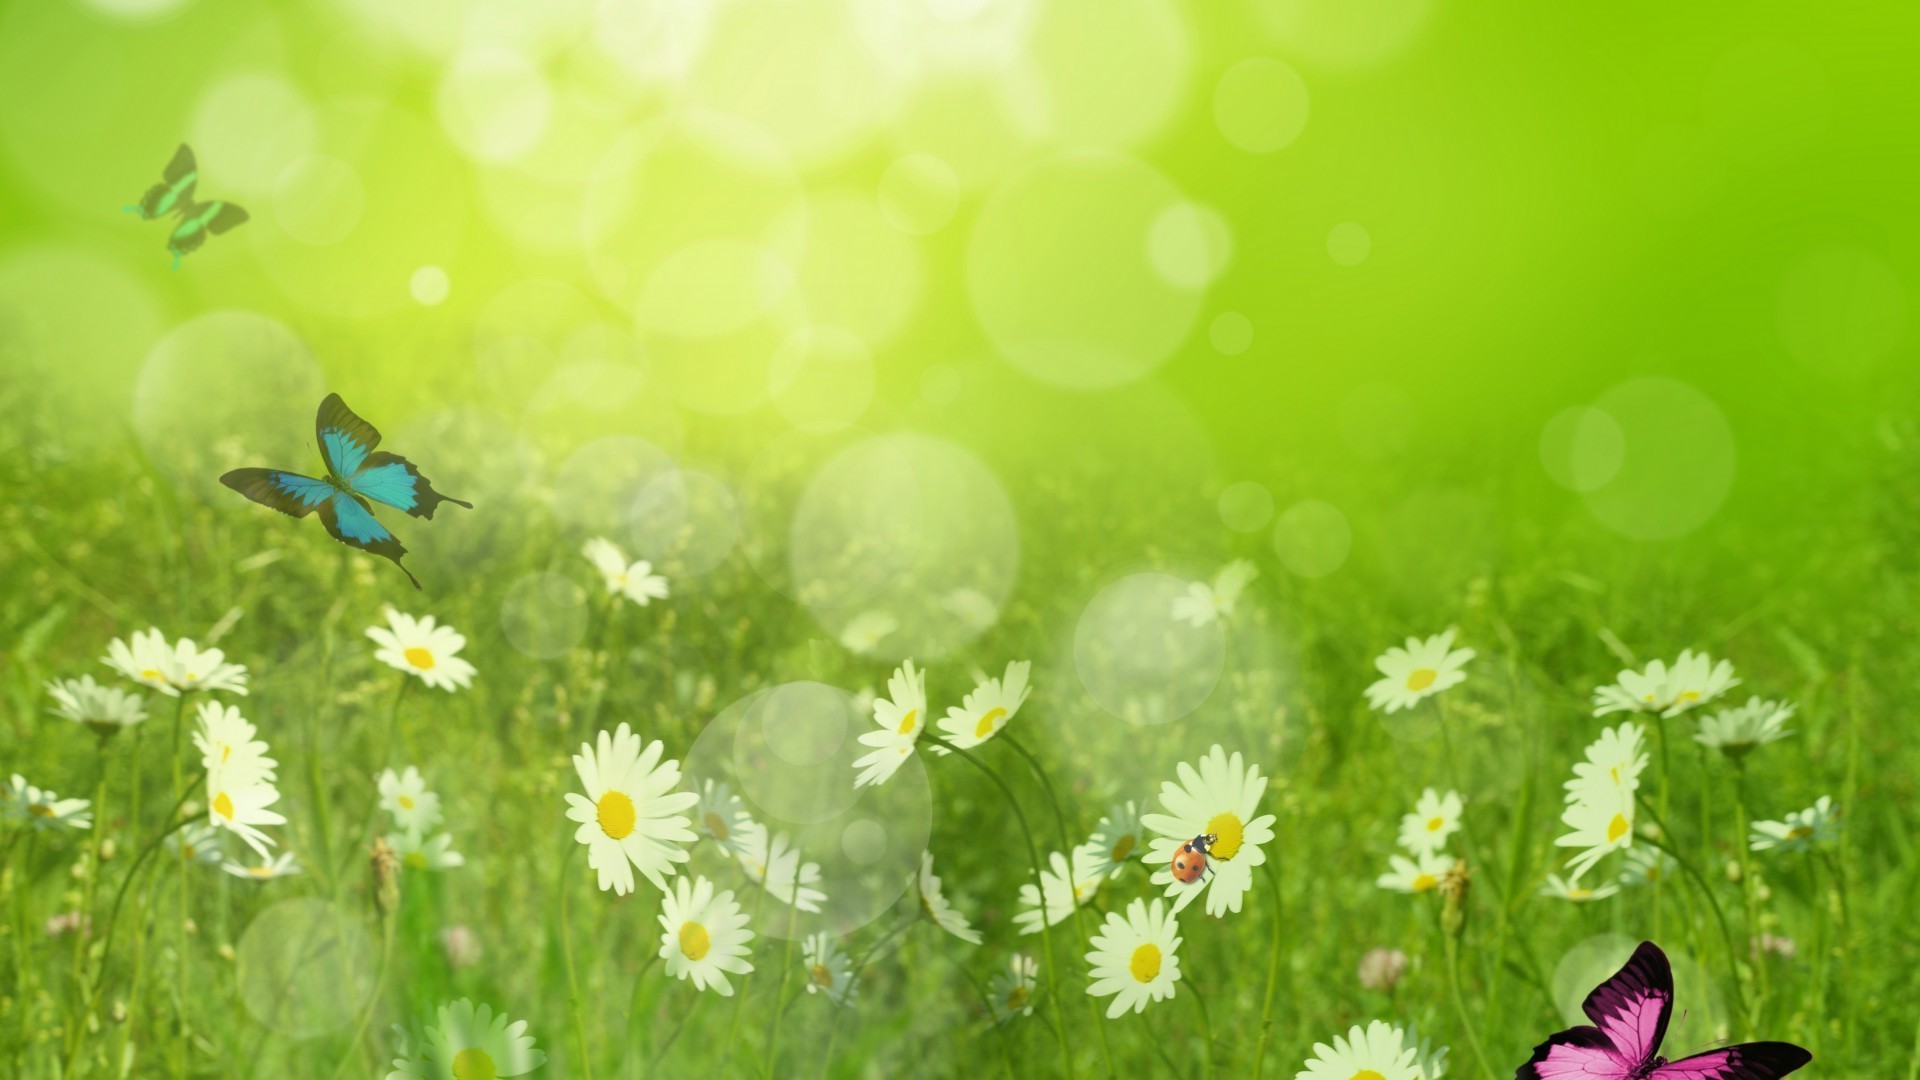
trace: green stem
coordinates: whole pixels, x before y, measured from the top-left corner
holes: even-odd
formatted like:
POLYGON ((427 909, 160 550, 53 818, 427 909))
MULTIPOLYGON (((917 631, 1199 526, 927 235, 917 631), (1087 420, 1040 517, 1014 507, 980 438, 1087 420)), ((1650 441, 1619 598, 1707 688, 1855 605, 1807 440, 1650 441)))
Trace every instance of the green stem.
POLYGON ((656 1069, 666 1059, 681 1034, 705 1001, 707 994, 696 991, 693 1005, 682 1015, 681 1019, 663 1043, 657 1056, 651 1061, 650 1069, 656 1069))
POLYGON ((592 1069, 582 1013, 582 1002, 575 964, 569 919, 569 892, 566 881, 566 871, 580 845, 569 843, 569 850, 562 863, 559 878, 558 917, 568 981, 570 1009, 580 1061, 580 1071, 588 1080, 592 1080, 592 1069))
POLYGON ((779 1006, 785 995, 792 959, 794 925, 798 914, 797 899, 800 866, 796 862, 793 895, 789 900, 789 915, 786 928, 786 941, 781 968, 781 976, 774 1000, 776 1009, 769 1021, 767 1034, 764 1041, 766 1046, 766 1077, 771 1080, 774 1072, 782 1011, 779 1006))
POLYGON ((631 1059, 635 1062, 636 1070, 647 1058, 647 1046, 650 1041, 650 1019, 643 1019, 641 1013, 647 974, 659 959, 659 951, 655 948, 635 977, 629 1006, 628 1035, 631 1059))
POLYGON ((866 965, 887 942, 902 934, 919 921, 918 911, 914 915, 902 921, 874 941, 850 969, 848 993, 843 996, 843 1002, 836 1005, 821 1063, 820 1078, 824 1080, 829 1071, 838 1030, 842 1016, 852 1008, 845 1003, 862 984, 866 965))
MULTIPOLYGON (((1750 942, 1757 938, 1759 927, 1758 899, 1752 878, 1750 843, 1748 835, 1750 825, 1746 805, 1744 764, 1735 758, 1734 767, 1736 825, 1736 846, 1741 874, 1741 887, 1747 922, 1747 935, 1750 942)), ((1743 1019, 1746 1025, 1746 1034, 1751 1035, 1758 1026, 1760 1012, 1764 1009, 1768 991, 1765 979, 1766 964, 1759 958, 1754 958, 1751 966, 1755 997, 1750 1004, 1751 1010, 1743 1019)), ((1730 958, 1736 980, 1738 976, 1739 959, 1730 958)))
POLYGON ((1200 1019, 1204 1044, 1205 1076, 1212 1077, 1215 1071, 1214 1054, 1214 1038, 1209 1011, 1204 999, 1204 995, 1199 992, 1198 987, 1190 982, 1190 996, 1195 1003, 1200 1019))
MULTIPOLYGON (((194 818, 181 818, 152 838, 137 855, 117 890, 107 923, 101 954, 91 993, 96 996, 108 968, 119 914, 128 888, 142 866, 167 836, 192 823, 194 818)), ((193 790, 189 788, 179 797, 168 817, 177 815, 193 790)))
POLYGON ((391 956, 394 937, 394 915, 390 912, 382 913, 382 945, 377 969, 375 987, 363 1011, 354 1035, 331 1076, 337 1080, 343 1075, 363 1044, 373 1016, 384 992, 391 956))
POLYGON ((1257 1046, 1253 1072, 1254 1080, 1259 1080, 1263 1074, 1264 1058, 1273 1028, 1272 1009, 1278 979, 1282 938, 1283 902, 1277 868, 1278 856, 1263 865, 1269 884, 1273 902, 1273 924, 1268 968, 1261 1012, 1260 1034, 1257 1046))
MULTIPOLYGON (((1673 858, 1707 900, 1721 932, 1729 966, 1734 969, 1732 980, 1736 1011, 1743 1016, 1747 1015, 1743 988, 1737 969, 1739 957, 1734 944, 1734 939, 1718 900, 1701 873, 1666 840, 1647 837, 1647 841, 1673 858)), ((1653 817, 1663 837, 1670 836, 1664 822, 1646 799, 1641 797, 1640 804, 1653 817)))
MULTIPOLYGON (((737 1042, 738 1027, 748 987, 754 973, 750 968, 742 977, 738 992, 735 996, 734 1006, 729 1023, 726 1041, 726 1049, 723 1056, 723 1064, 731 1061, 737 1042)), ((755 899, 749 917, 749 926, 758 926, 760 915, 764 905, 766 889, 756 890, 755 899)))
POLYGON ((1458 941, 1454 935, 1448 934, 1445 941, 1445 952, 1449 990, 1456 1015, 1467 1038, 1481 1071, 1489 1077, 1496 1075, 1490 1066, 1476 1028, 1472 1023, 1465 1004, 1458 973, 1458 941))

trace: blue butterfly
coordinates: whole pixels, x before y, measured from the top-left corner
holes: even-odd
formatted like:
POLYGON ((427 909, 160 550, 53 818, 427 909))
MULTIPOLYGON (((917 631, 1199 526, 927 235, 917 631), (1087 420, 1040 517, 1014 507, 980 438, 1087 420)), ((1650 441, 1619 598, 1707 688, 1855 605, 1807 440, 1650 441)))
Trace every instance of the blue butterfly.
POLYGON ((419 590, 420 584, 399 561, 406 550, 394 534, 374 518, 368 498, 429 520, 440 502, 450 502, 471 510, 473 504, 439 494, 411 462, 400 456, 376 450, 381 434, 347 407, 338 394, 329 394, 319 407, 316 422, 317 439, 328 475, 322 480, 276 469, 246 468, 233 470, 221 476, 221 482, 252 500, 294 517, 304 517, 317 510, 327 531, 339 542, 391 559, 419 590))

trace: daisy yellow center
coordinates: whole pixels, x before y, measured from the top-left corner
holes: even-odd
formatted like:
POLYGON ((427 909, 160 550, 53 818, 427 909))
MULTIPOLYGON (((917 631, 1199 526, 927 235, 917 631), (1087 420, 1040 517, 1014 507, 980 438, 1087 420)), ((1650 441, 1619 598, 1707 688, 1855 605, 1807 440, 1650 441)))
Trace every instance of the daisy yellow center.
POLYGON ((637 816, 633 801, 623 792, 610 790, 603 795, 597 805, 597 820, 604 833, 611 839, 622 840, 634 832, 637 816))
POLYGON ((1570 888, 1567 893, 1568 899, 1577 900, 1585 900, 1590 898, 1593 894, 1591 889, 1585 888, 1570 888))
POLYGON ((1138 842, 1133 834, 1128 834, 1120 837, 1114 844, 1110 853, 1110 857, 1115 863, 1128 857, 1138 842))
POLYGON ((897 727, 897 734, 906 735, 913 733, 917 720, 918 710, 908 710, 903 716, 897 727))
POLYGON ((141 678, 145 680, 160 680, 164 677, 161 672, 155 669, 148 668, 141 671, 141 678))
POLYGON ((402 809, 411 810, 415 808, 415 801, 410 795, 400 794, 397 799, 398 804, 402 809))
POLYGON ((29 813, 35 816, 46 818, 51 818, 55 816, 51 807, 44 804, 36 804, 29 806, 29 813))
POLYGON ((230 821, 234 819, 235 809, 228 792, 222 791, 212 801, 212 809, 222 817, 230 821))
POLYGON ((1429 819, 1426 824, 1426 829, 1430 832, 1436 832, 1442 829, 1445 824, 1445 819, 1440 816, 1436 816, 1429 819))
POLYGON ((1007 715, 1005 708, 995 707, 984 714, 977 724, 973 736, 978 739, 983 739, 990 735, 994 732, 996 722, 1007 715))
POLYGON ((1414 892, 1429 891, 1437 887, 1438 879, 1435 875, 1422 873, 1413 879, 1412 888, 1414 892))
POLYGON ((474 1047, 462 1050, 455 1057, 452 1063, 452 1072, 456 1080, 496 1080, 498 1073, 493 1059, 482 1048, 474 1047))
POLYGON ((1618 840, 1623 836, 1627 834, 1630 828, 1630 824, 1623 814, 1616 814, 1610 822, 1607 829, 1607 836, 1608 842, 1613 842, 1618 840))
POLYGON ((822 988, 831 987, 834 978, 829 968, 823 964, 814 964, 810 970, 810 976, 813 983, 822 988))
POLYGON ((710 936, 705 927, 696 922, 685 922, 678 932, 678 941, 681 952, 690 960, 699 961, 707 955, 711 946, 710 936))
POLYGON ((248 869, 249 874, 257 878, 270 878, 273 874, 272 868, 267 866, 257 866, 248 869))
POLYGON ((1385 1080, 1384 1076, 1380 1072, 1369 1069, 1363 1069, 1354 1074, 1350 1080, 1385 1080))
POLYGON ((1020 1010, 1026 1006, 1029 999, 1029 990, 1024 986, 1015 986, 1009 990, 1006 999, 1006 1008, 1010 1011, 1020 1010))
POLYGON ((1216 838, 1209 847, 1209 853, 1212 857, 1229 861, 1236 855, 1243 843, 1244 829, 1240 818, 1235 814, 1228 812, 1215 815, 1207 824, 1205 832, 1216 838))
POLYGON ((1162 956, 1158 947, 1152 943, 1145 943, 1135 948, 1129 963, 1129 971, 1136 981, 1143 984, 1153 981, 1161 970, 1162 956))
POLYGON ((222 743, 221 746, 220 761, 223 765, 229 762, 233 748, 231 744, 222 743))
POLYGON ((188 672, 185 677, 187 681, 197 681, 199 678, 198 673, 188 672))
POLYGON ((724 819, 717 812, 710 812, 705 815, 704 822, 709 832, 717 839, 724 841, 729 838, 729 830, 724 819))
POLYGON ((180 850, 183 859, 189 861, 194 860, 197 856, 197 849, 191 844, 182 843, 180 850))
POLYGON ((1788 834, 1788 839, 1800 840, 1813 836, 1814 830, 1812 827, 1804 825, 1792 827, 1788 834))
POLYGON ((1702 695, 1699 691, 1693 690, 1689 690, 1681 693, 1676 697, 1676 703, 1690 703, 1699 701, 1702 695))
POLYGON ((1409 673, 1406 679, 1406 687, 1409 691, 1418 692, 1428 689, 1436 681, 1438 673, 1436 669, 1420 668, 1409 673))
POLYGON ((413 646, 404 650, 403 655, 407 662, 416 668, 423 671, 430 670, 435 666, 435 658, 431 651, 423 647, 413 646))
POLYGON ((428 863, 424 854, 416 851, 408 853, 404 858, 404 864, 409 868, 417 870, 428 870, 428 863))

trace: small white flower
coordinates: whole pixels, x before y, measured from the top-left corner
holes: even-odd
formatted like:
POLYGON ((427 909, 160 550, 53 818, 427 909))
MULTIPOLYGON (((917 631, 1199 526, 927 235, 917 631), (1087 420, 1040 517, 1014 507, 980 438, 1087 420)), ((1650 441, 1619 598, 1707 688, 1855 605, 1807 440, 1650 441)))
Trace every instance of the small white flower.
POLYGON ((546 1064, 546 1055, 527 1032, 527 1021, 509 1022, 505 1013, 495 1015, 485 1003, 475 1007, 469 999, 461 999, 438 1009, 438 1023, 425 1031, 425 1058, 418 1076, 439 1080, 468 1080, 472 1078, 506 1078, 524 1075, 546 1064))
POLYGON ((1010 958, 1007 970, 995 974, 989 985, 989 1004, 993 1021, 1000 1026, 1020 1017, 1032 1015, 1036 998, 1038 965, 1036 960, 1023 954, 1015 954, 1010 958))
POLYGON ((1363 1029, 1357 1025, 1352 1027, 1345 1037, 1336 1037, 1332 1044, 1316 1043, 1304 1069, 1296 1074, 1297 1080, 1422 1080, 1416 1061, 1418 1048, 1407 1045, 1405 1033, 1398 1027, 1376 1020, 1363 1029))
POLYGON ((1090 970, 1089 995, 1097 997, 1114 997, 1105 1014, 1110 1020, 1128 1011, 1141 1012, 1151 1002, 1173 998, 1180 977, 1178 924, 1161 899, 1154 899, 1150 908, 1143 899, 1135 898, 1124 915, 1110 911, 1101 929, 1091 938, 1086 959, 1090 970))
POLYGON ((208 771, 206 779, 209 822, 213 827, 233 832, 264 859, 274 842, 260 830, 260 826, 285 824, 285 817, 267 808, 279 801, 280 795, 273 783, 259 769, 228 766, 208 771))
POLYGON ((816 887, 822 880, 821 867, 815 862, 802 862, 800 853, 785 834, 774 834, 764 824, 749 821, 740 834, 737 861, 750 880, 759 885, 771 896, 803 912, 818 913, 827 896, 816 887))
POLYGON ((1031 662, 1017 661, 1008 664, 1003 678, 984 678, 964 697, 962 706, 949 708, 946 716, 939 721, 939 726, 954 746, 965 749, 980 745, 998 733, 1017 713, 1029 694, 1028 677, 1031 662))
POLYGON ((1466 679, 1462 668, 1477 654, 1470 648, 1452 649, 1455 630, 1450 629, 1422 641, 1410 636, 1403 647, 1392 647, 1375 660, 1375 665, 1384 677, 1367 687, 1365 693, 1371 708, 1391 713, 1412 707, 1424 699, 1457 685, 1466 679))
POLYGON ((1131 862, 1144 840, 1144 828, 1140 821, 1145 804, 1128 799, 1113 805, 1097 824, 1088 843, 1089 847, 1095 849, 1100 859, 1098 873, 1110 879, 1117 879, 1131 862))
POLYGON ((1245 764, 1240 753, 1229 755, 1217 743, 1200 761, 1198 770, 1183 761, 1177 767, 1178 782, 1163 781, 1159 799, 1166 814, 1143 814, 1142 825, 1160 836, 1149 844, 1142 857, 1152 871, 1151 883, 1165 887, 1165 895, 1172 898, 1175 915, 1204 891, 1207 895, 1206 912, 1216 917, 1241 910, 1243 897, 1252 886, 1253 871, 1267 860, 1262 846, 1273 841, 1274 815, 1257 815, 1268 781, 1256 767, 1245 764), (1191 883, 1176 880, 1170 868, 1175 851, 1202 834, 1211 837, 1206 871, 1191 883))
POLYGON ((1672 874, 1678 867, 1677 862, 1664 852, 1649 844, 1631 848, 1626 852, 1622 869, 1619 876, 1619 883, 1626 887, 1637 887, 1649 885, 1672 874))
POLYGON ((191 639, 182 638, 174 646, 174 666, 169 676, 176 688, 182 691, 227 691, 242 696, 247 696, 248 673, 244 666, 225 662, 224 652, 217 648, 199 649, 191 639))
POLYGON ((854 787, 882 784, 888 781, 914 751, 927 719, 925 672, 917 670, 910 659, 893 673, 888 682, 889 697, 874 701, 873 718, 878 729, 859 735, 859 743, 875 748, 851 764, 859 771, 854 787))
POLYGON ((451 627, 437 624, 433 616, 429 615, 418 619, 390 608, 385 611, 388 627, 369 627, 365 633, 380 646, 374 658, 399 671, 421 679, 426 685, 450 692, 470 686, 477 669, 457 655, 465 646, 466 638, 451 627))
POLYGON ((708 779, 701 782, 698 801, 694 814, 693 828, 700 838, 714 841, 717 850, 724 857, 733 858, 739 851, 742 832, 754 823, 749 815, 741 798, 732 792, 726 783, 708 779))
POLYGON ((396 825, 403 831, 416 834, 424 833, 438 825, 442 819, 441 802, 437 794, 426 789, 424 780, 417 767, 409 765, 403 774, 397 774, 390 768, 383 771, 378 778, 379 807, 392 816, 396 825))
POLYGON ((921 867, 912 884, 917 887, 923 910, 931 920, 943 929, 964 941, 976 945, 980 944, 981 936, 964 916, 954 909, 944 896, 941 879, 933 874, 933 858, 930 852, 923 852, 921 867))
POLYGON ((301 869, 292 853, 283 853, 276 857, 267 859, 254 867, 231 861, 222 861, 221 869, 231 875, 242 878, 262 882, 301 873, 301 869))
POLYGON ((222 770, 232 770, 241 775, 254 776, 265 782, 277 781, 277 761, 268 755, 269 744, 256 738, 258 728, 243 717, 237 708, 209 700, 201 703, 197 711, 197 728, 193 737, 195 745, 201 754, 202 768, 210 774, 222 770))
POLYGON ((583 548, 583 555, 592 562, 603 578, 607 593, 624 595, 639 606, 647 606, 655 599, 666 599, 669 595, 669 586, 665 577, 653 573, 651 563, 645 559, 628 563, 624 553, 612 542, 604 538, 588 539, 583 548))
POLYGON ((1672 717, 1715 699, 1740 682, 1734 675, 1731 663, 1722 659, 1716 664, 1709 655, 1685 650, 1670 667, 1657 659, 1640 672, 1625 669, 1618 674, 1616 683, 1596 688, 1593 695, 1595 717, 1623 711, 1657 713, 1665 717, 1672 717))
POLYGON ((1599 739, 1586 750, 1586 761, 1574 765, 1575 778, 1565 783, 1568 804, 1561 821, 1573 831, 1556 839, 1555 845, 1582 849, 1568 862, 1575 883, 1607 854, 1632 846, 1637 806, 1635 799, 1640 773, 1649 760, 1642 748, 1643 732, 1638 724, 1624 723, 1617 728, 1603 731, 1599 739))
POLYGON ((41 789, 27 783, 21 775, 13 774, 8 795, 4 805, 8 817, 25 822, 35 829, 44 831, 65 828, 88 830, 93 826, 89 800, 80 799, 60 799, 54 791, 41 789))
POLYGON ((1389 856, 1390 870, 1376 879, 1377 886, 1385 890, 1409 894, 1433 891, 1458 866, 1458 860, 1450 855, 1434 852, 1424 852, 1412 859, 1399 855, 1389 856))
POLYGON ((222 866, 227 862, 218 842, 218 832, 211 825, 196 823, 182 827, 165 838, 165 846, 171 854, 186 861, 203 865, 222 866))
POLYGON ((1822 796, 1812 807, 1788 814, 1785 821, 1762 821, 1752 823, 1750 845, 1752 851, 1768 851, 1801 852, 1817 846, 1826 846, 1836 839, 1841 829, 1838 810, 1829 796, 1822 796))
POLYGON ((45 687, 54 704, 53 711, 67 719, 84 724, 103 737, 147 719, 144 703, 138 695, 118 688, 101 686, 88 674, 79 678, 48 682, 45 687))
POLYGON ((428 839, 422 832, 410 832, 386 835, 386 842, 400 860, 402 865, 409 870, 438 872, 465 866, 464 856, 452 849, 452 836, 443 832, 428 839))
POLYGON ((1403 848, 1415 853, 1433 853, 1442 849, 1451 835, 1461 827, 1463 800, 1457 792, 1449 791, 1443 796, 1430 786, 1423 791, 1413 812, 1403 816, 1399 830, 1399 842, 1403 848))
POLYGON ((183 638, 170 646, 156 627, 131 635, 129 644, 117 639, 110 641, 108 655, 101 660, 128 678, 168 696, 178 696, 181 692, 194 690, 227 691, 246 696, 247 671, 243 665, 225 663, 224 651, 217 649, 199 649, 192 640, 183 638))
POLYGON ((1173 600, 1172 619, 1188 622, 1195 627, 1203 627, 1232 614, 1239 596, 1247 584, 1257 577, 1257 570, 1250 561, 1242 559, 1230 562, 1216 574, 1211 584, 1204 582, 1189 582, 1187 592, 1173 600))
POLYGON ((873 610, 859 614, 843 626, 838 639, 842 646, 852 652, 863 655, 872 653, 877 649, 881 641, 898 630, 898 621, 891 615, 883 611, 873 610))
POLYGON ((634 890, 633 869, 638 868, 656 888, 666 890, 665 876, 675 873, 674 863, 688 861, 689 854, 681 845, 696 841, 683 811, 697 803, 696 793, 674 791, 680 781, 679 761, 663 760, 664 746, 657 740, 642 747, 641 738, 623 722, 614 733, 599 732, 597 747, 586 743, 572 759, 586 795, 567 793, 568 817, 579 825, 574 838, 589 847, 589 865, 597 871, 599 888, 623 895, 634 890))
POLYGON ((1583 887, 1556 874, 1550 874, 1545 882, 1539 890, 1539 895, 1580 902, 1602 899, 1619 893, 1621 887, 1617 882, 1604 884, 1593 888, 1583 887))
POLYGON ((1796 710, 1792 703, 1766 701, 1754 696, 1745 705, 1721 710, 1711 716, 1703 716, 1698 720, 1699 731, 1694 737, 1697 742, 1720 751, 1729 758, 1739 759, 1757 747, 1783 739, 1790 733, 1785 726, 1796 710))
POLYGON ((1020 910, 1013 919, 1023 935, 1037 933, 1047 926, 1057 925, 1091 900, 1105 878, 1102 852, 1089 843, 1074 848, 1071 859, 1057 851, 1050 853, 1049 866, 1041 871, 1038 886, 1030 882, 1021 885, 1019 891, 1020 910), (1044 911, 1040 900, 1045 895, 1044 911))
POLYGON ((754 969, 749 958, 751 941, 755 935, 730 890, 715 894, 713 883, 703 877, 690 882, 685 876, 676 879, 674 890, 664 895, 659 919, 663 932, 660 954, 671 977, 691 980, 697 989, 711 989, 723 996, 732 996, 734 991, 726 973, 746 974, 754 969))
POLYGON ((849 959, 829 932, 822 931, 809 936, 803 944, 803 964, 806 976, 805 990, 810 994, 820 993, 839 1005, 847 1005, 857 992, 849 959))
POLYGON ((963 586, 948 593, 942 602, 942 606, 971 630, 978 632, 991 628, 999 619, 999 610, 992 600, 977 590, 963 586))

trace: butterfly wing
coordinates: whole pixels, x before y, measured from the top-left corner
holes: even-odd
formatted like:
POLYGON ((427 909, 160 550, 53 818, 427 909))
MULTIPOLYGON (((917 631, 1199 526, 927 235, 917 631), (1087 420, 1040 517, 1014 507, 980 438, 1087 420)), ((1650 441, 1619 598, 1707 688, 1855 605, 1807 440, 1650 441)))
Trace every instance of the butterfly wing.
POLYGON ((1674 996, 1671 969, 1663 952, 1651 942, 1642 942, 1621 970, 1590 993, 1583 1003, 1583 1011, 1620 1054, 1636 1067, 1653 1059, 1663 1041, 1670 1018, 1674 996))
POLYGON ((1659 1066, 1650 1073, 1648 1080, 1775 1080, 1797 1070, 1811 1061, 1812 1054, 1799 1046, 1778 1042, 1759 1042, 1720 1048, 1659 1066))
POLYGON ((197 173, 197 163, 194 155, 189 146, 181 143, 163 172, 163 179, 169 185, 174 184, 197 173))
POLYGON ((143 220, 151 220, 191 205, 193 189, 197 180, 197 166, 191 149, 182 143, 163 172, 163 182, 150 187, 133 207, 127 208, 137 212, 143 220))
POLYGON ((235 203, 223 201, 218 204, 218 209, 207 222, 207 231, 215 235, 222 234, 248 221, 250 216, 244 209, 235 203))
POLYGON ((337 540, 348 545, 389 559, 406 574, 417 590, 422 586, 399 561, 407 551, 394 534, 376 520, 368 507, 346 492, 336 491, 318 506, 321 519, 328 532, 337 540))
POLYGON ((323 399, 316 416, 316 438, 327 467, 334 476, 343 480, 353 477, 366 462, 367 456, 375 450, 381 438, 379 431, 352 412, 336 392, 323 399))
POLYGON ((328 482, 280 470, 261 468, 244 468, 230 471, 220 478, 223 484, 256 502, 293 517, 304 517, 322 506, 338 491, 328 482))
POLYGON ((1630 1062, 1621 1055, 1613 1043, 1599 1028, 1582 1025, 1554 1035, 1536 1047, 1532 1057, 1516 1071, 1516 1080, 1631 1080, 1638 1062, 1630 1062))
POLYGON ((404 511, 413 516, 431 518, 440 502, 450 502, 472 510, 472 503, 445 496, 434 490, 429 480, 407 459, 387 452, 375 452, 368 455, 360 469, 348 478, 349 485, 356 493, 404 511))

